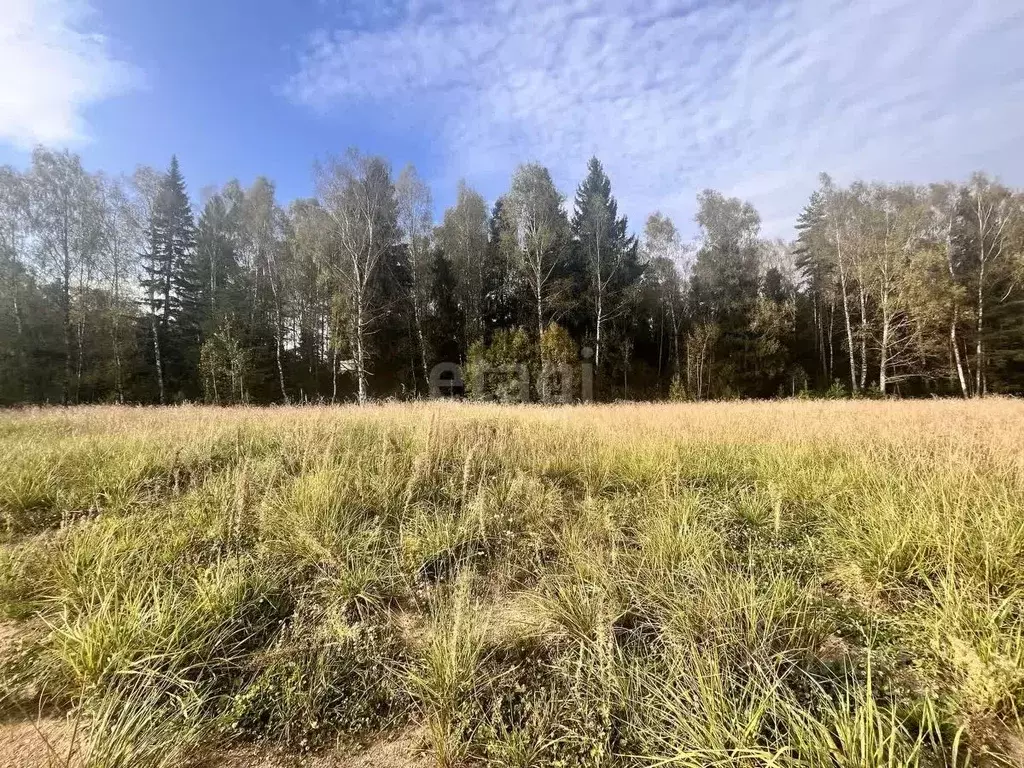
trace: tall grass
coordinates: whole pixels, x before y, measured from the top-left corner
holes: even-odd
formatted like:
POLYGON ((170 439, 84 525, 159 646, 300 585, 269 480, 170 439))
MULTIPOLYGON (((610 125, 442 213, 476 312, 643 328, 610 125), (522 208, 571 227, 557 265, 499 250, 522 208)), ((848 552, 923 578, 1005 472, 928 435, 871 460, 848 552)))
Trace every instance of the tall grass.
POLYGON ((424 404, 357 408, 28 410, 0 415, 0 605, 20 636, 0 662, 0 692, 9 699, 45 698, 79 723, 77 759, 90 766, 182 766, 234 741, 270 743, 298 752, 423 725, 424 749, 440 766, 957 766, 998 764, 1024 755, 1020 717, 1024 694, 1024 454, 1019 448, 1024 406, 1008 399, 979 402, 806 402, 544 408, 424 404))

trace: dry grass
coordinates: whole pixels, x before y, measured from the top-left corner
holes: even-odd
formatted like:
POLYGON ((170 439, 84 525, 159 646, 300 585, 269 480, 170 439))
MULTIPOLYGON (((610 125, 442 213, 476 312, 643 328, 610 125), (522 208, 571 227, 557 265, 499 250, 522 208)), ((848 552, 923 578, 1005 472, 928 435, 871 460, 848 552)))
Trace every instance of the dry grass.
POLYGON ((25 410, 0 415, 0 609, 18 622, 0 672, 8 700, 32 691, 76 725, 76 762, 91 766, 181 765, 208 759, 212 750, 283 750, 299 756, 328 747, 351 753, 389 733, 423 732, 422 744, 403 752, 438 765, 565 766, 893 766, 997 764, 1019 760, 1024 682, 1024 404, 1007 399, 978 402, 804 402, 511 408, 443 403, 342 408, 25 410))

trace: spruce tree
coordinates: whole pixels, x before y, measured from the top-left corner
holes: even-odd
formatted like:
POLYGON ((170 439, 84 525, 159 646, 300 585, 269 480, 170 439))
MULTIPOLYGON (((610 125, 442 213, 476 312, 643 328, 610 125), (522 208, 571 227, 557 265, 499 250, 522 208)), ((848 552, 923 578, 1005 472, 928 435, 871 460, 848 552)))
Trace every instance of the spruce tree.
POLYGON ((196 275, 199 286, 199 298, 200 310, 204 320, 203 335, 207 336, 215 332, 219 326, 233 314, 232 300, 238 279, 238 262, 230 232, 227 211, 222 195, 218 194, 208 200, 200 217, 196 239, 196 275))
POLYGON ((176 156, 172 158, 169 169, 161 181, 151 213, 147 251, 142 255, 143 271, 142 287, 148 304, 160 403, 167 402, 168 392, 198 395, 196 372, 199 360, 201 317, 199 275, 196 261, 195 232, 191 208, 176 156))
POLYGON ((526 290, 510 265, 507 251, 502 245, 502 236, 504 197, 498 197, 492 208, 490 219, 483 277, 483 317, 485 341, 489 340, 495 331, 514 327, 526 310, 522 294, 526 290))
POLYGON ((611 183, 600 162, 595 156, 589 160, 587 176, 577 189, 573 218, 571 224, 572 234, 581 256, 590 298, 590 326, 594 335, 596 369, 600 368, 606 323, 624 313, 634 293, 630 291, 639 277, 636 255, 636 241, 627 232, 628 225, 626 217, 618 217, 617 202, 611 193, 611 183))
POLYGON ((447 254, 440 248, 435 248, 431 254, 430 289, 429 295, 430 321, 427 327, 430 347, 434 356, 432 364, 443 362, 460 362, 463 358, 463 351, 461 345, 464 335, 465 316, 458 300, 458 282, 447 254))
POLYGON ((835 274, 832 248, 827 239, 826 201, 820 190, 815 190, 798 218, 795 227, 797 234, 795 253, 795 265, 805 280, 806 288, 805 292, 811 315, 809 323, 812 333, 814 365, 818 370, 818 386, 824 388, 830 384, 832 374, 829 355, 830 341, 828 317, 832 308, 830 304, 834 299, 835 274))

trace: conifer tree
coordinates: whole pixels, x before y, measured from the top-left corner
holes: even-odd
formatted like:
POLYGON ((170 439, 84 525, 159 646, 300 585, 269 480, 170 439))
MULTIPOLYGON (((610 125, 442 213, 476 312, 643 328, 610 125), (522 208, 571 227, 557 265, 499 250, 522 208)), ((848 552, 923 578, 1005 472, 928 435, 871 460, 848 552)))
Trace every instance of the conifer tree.
POLYGON ((795 227, 797 234, 795 253, 797 268, 806 282, 806 291, 810 299, 813 343, 820 374, 819 386, 828 386, 832 377, 832 360, 833 356, 832 329, 834 324, 835 290, 834 250, 829 244, 826 201, 820 190, 815 190, 799 216, 795 227))
POLYGON ((603 329, 606 323, 624 312, 635 293, 630 290, 636 286, 640 271, 636 256, 636 240, 628 234, 628 224, 625 216, 618 217, 617 202, 611 193, 611 183, 600 162, 595 156, 589 160, 587 176, 577 189, 574 214, 571 224, 573 237, 583 253, 592 305, 591 316, 595 347, 594 363, 596 371, 600 369, 603 343, 603 329))
POLYGON ((458 300, 458 282, 450 259, 441 248, 435 248, 431 256, 431 266, 429 299, 430 313, 428 326, 429 345, 434 355, 433 363, 444 362, 458 362, 464 359, 462 345, 464 334, 465 316, 458 300))
POLYGON ((196 264, 195 235, 192 213, 178 161, 174 155, 168 171, 161 181, 150 219, 148 249, 143 255, 143 276, 141 284, 148 306, 160 403, 166 403, 168 389, 173 386, 187 394, 195 387, 199 350, 201 345, 200 330, 201 325, 199 271, 196 264))

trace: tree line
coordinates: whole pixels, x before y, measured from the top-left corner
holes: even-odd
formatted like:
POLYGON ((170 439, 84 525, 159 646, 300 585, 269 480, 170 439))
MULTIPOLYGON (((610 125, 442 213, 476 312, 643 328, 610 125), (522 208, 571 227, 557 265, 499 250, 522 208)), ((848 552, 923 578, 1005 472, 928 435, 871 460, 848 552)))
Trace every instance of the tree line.
MULTIPOLYGON (((472 370, 573 363, 587 347, 598 399, 708 399, 805 395, 980 395, 1024 390, 1024 194, 978 173, 964 183, 838 185, 825 174, 800 215, 793 243, 762 237, 760 216, 750 204, 709 189, 697 196, 696 239, 684 242, 671 218, 655 211, 637 236, 619 212, 610 181, 598 159, 591 159, 572 200, 567 202, 541 164, 522 164, 493 206, 462 181, 453 204, 436 222, 430 189, 410 165, 395 176, 387 160, 353 150, 314 166, 316 197, 281 204, 271 181, 261 177, 248 187, 230 181, 193 208, 177 158, 164 173, 142 166, 128 178, 89 173, 74 153, 37 148, 27 169, 0 168, 0 403, 295 403, 426 396, 433 366, 445 360, 472 370)), ((465 389, 473 397, 511 397, 508 381, 465 389)), ((543 377, 536 378, 532 395, 546 400, 543 377)))

